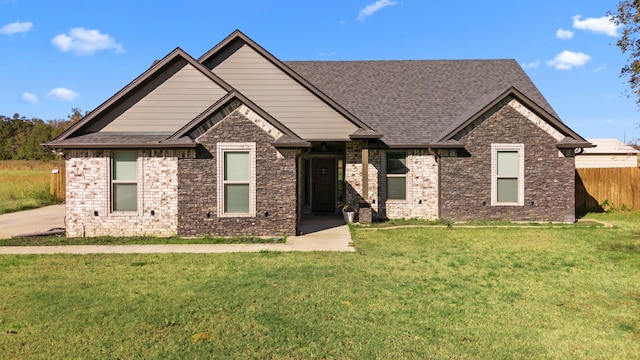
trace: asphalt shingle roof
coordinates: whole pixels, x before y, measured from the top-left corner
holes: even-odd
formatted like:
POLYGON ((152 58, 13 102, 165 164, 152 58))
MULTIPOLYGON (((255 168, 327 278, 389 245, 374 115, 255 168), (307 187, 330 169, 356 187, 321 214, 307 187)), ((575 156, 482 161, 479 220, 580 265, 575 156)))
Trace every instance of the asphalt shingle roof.
POLYGON ((437 142, 446 130, 459 125, 510 88, 514 87, 555 117, 560 119, 547 101, 515 60, 408 60, 404 61, 297 61, 283 62, 289 67, 343 107, 378 132, 384 134, 383 141, 389 145, 420 144, 437 142))

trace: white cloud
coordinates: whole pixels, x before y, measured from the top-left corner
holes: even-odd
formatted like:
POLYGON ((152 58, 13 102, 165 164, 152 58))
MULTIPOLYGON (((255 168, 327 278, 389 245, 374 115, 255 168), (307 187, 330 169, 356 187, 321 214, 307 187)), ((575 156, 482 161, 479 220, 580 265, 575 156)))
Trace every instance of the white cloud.
POLYGON ((79 97, 78 93, 72 90, 64 88, 53 88, 47 95, 47 97, 51 99, 58 100, 71 101, 79 97))
POLYGON ((597 33, 603 34, 614 37, 618 36, 617 30, 619 26, 617 26, 613 23, 611 21, 609 16, 605 16, 598 18, 587 18, 584 20, 580 20, 581 15, 577 15, 572 17, 573 21, 573 28, 581 30, 588 30, 592 32, 597 33))
POLYGON ((33 28, 33 23, 29 22, 18 22, 20 21, 8 24, 7 24, 0 28, 0 34, 11 35, 13 35, 19 33, 25 33, 31 31, 33 28))
POLYGON ((26 92, 24 92, 21 97, 21 101, 25 103, 30 103, 32 104, 38 102, 39 100, 37 96, 33 94, 26 92))
POLYGON ((388 6, 392 6, 398 4, 398 1, 386 0, 377 0, 375 3, 371 4, 360 10, 359 14, 357 18, 358 21, 364 21, 365 18, 372 15, 383 8, 388 6))
POLYGON ((574 52, 566 50, 559 54, 554 57, 554 59, 547 62, 547 65, 551 66, 558 70, 570 70, 575 67, 578 67, 582 66, 591 60, 591 56, 588 55, 581 52, 574 52))
POLYGON ((556 33, 556 37, 560 39, 572 39, 575 33, 575 32, 569 30, 565 30, 561 28, 559 29, 558 29, 556 33))
POLYGON ((59 34, 52 39, 52 44, 58 48, 61 52, 68 52, 70 51, 82 55, 90 55, 101 50, 113 49, 117 53, 124 53, 125 50, 121 44, 116 42, 114 38, 107 34, 101 34, 99 30, 93 30, 80 27, 71 29, 68 34, 59 34))
POLYGON ((523 63, 522 66, 524 68, 537 68, 540 64, 540 60, 538 60, 536 61, 527 63, 523 63))

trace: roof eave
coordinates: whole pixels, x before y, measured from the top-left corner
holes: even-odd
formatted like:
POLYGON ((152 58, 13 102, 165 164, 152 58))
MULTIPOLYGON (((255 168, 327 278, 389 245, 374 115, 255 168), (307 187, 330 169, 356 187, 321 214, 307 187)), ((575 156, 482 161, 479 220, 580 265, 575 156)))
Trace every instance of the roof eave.
POLYGON ((306 141, 292 142, 287 142, 279 143, 276 141, 270 144, 276 148, 307 148, 311 147, 311 143, 306 141))
POLYGON ((369 132, 365 133, 354 133, 349 135, 350 140, 359 140, 370 139, 375 140, 383 138, 384 135, 379 133, 373 132, 369 132))
POLYGON ((567 149, 586 148, 591 148, 595 147, 592 143, 586 142, 574 142, 570 143, 557 143, 556 146, 559 149, 567 149))
POLYGON ((145 143, 118 144, 114 143, 87 143, 65 144, 47 143, 41 145, 51 149, 152 149, 161 148, 165 149, 172 148, 178 149, 179 148, 194 148, 198 145, 195 143, 183 143, 179 144, 161 143, 157 143, 153 144, 145 143))
POLYGON ((418 144, 395 144, 378 143, 372 144, 369 146, 372 148, 403 149, 461 149, 465 148, 465 144, 461 143, 454 143, 446 144, 438 143, 428 144, 424 143, 418 144))

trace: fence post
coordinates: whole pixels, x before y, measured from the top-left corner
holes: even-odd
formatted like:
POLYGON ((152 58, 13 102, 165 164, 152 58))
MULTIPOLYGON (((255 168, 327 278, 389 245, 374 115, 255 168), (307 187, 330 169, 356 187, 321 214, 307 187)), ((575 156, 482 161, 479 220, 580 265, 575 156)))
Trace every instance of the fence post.
POLYGON ((66 200, 65 181, 65 167, 55 168, 51 170, 50 190, 50 194, 55 197, 56 201, 63 202, 66 200))

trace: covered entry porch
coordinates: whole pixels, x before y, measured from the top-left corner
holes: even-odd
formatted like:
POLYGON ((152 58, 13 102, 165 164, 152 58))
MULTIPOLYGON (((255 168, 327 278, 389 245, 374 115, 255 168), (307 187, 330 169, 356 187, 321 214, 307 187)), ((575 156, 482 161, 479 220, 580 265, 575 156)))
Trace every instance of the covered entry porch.
POLYGON ((340 206, 345 200, 345 142, 313 142, 311 148, 301 157, 300 170, 300 199, 302 219, 311 215, 328 215, 340 213, 340 206))

